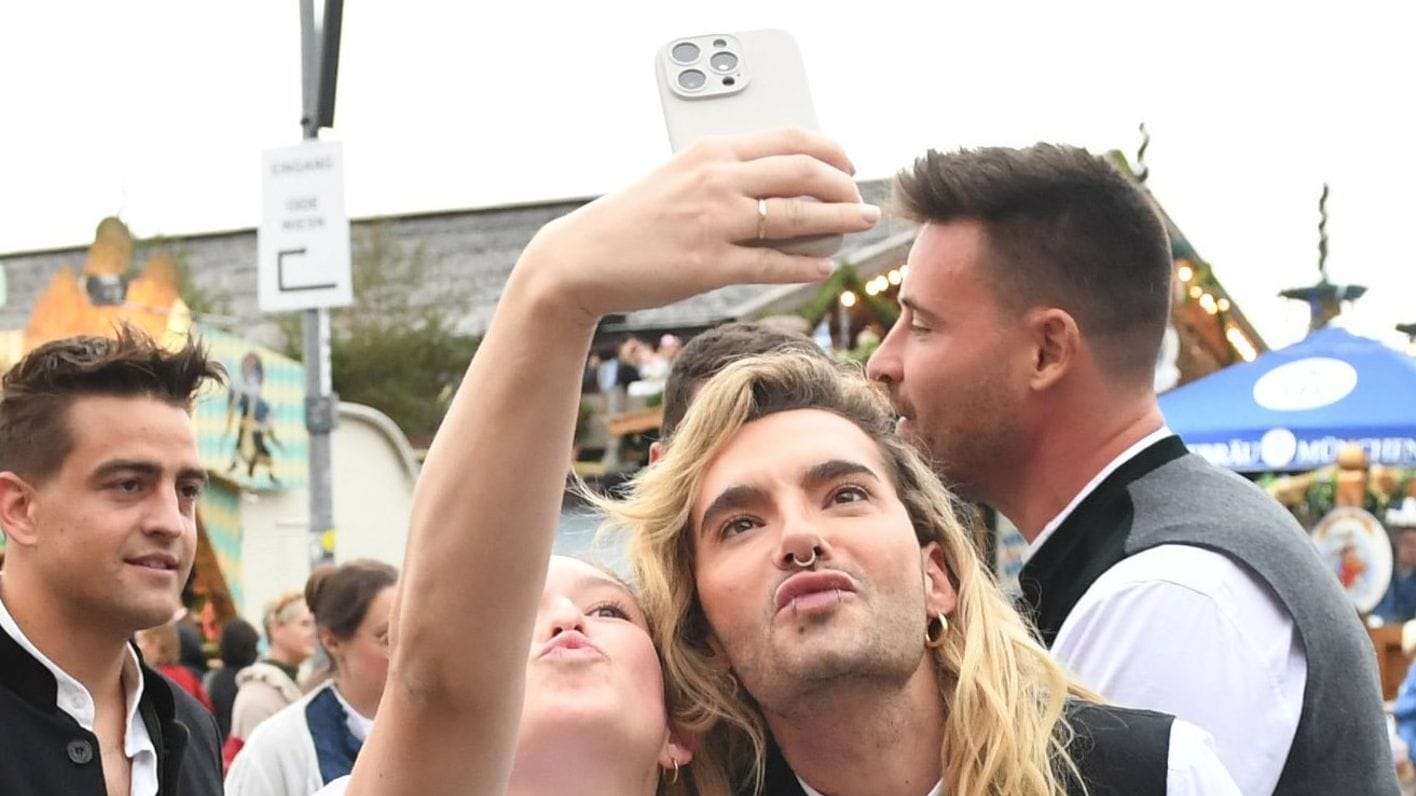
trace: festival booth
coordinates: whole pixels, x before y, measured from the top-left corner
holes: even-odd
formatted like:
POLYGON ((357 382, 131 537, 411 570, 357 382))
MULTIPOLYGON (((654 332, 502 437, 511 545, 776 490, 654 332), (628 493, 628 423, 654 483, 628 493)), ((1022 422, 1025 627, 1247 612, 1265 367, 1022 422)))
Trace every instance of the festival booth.
MULTIPOLYGON (((1249 476, 1295 514, 1361 615, 1368 615, 1384 596, 1393 576, 1392 537, 1385 519, 1398 515, 1416 499, 1416 360, 1379 342, 1333 327, 1317 330, 1297 344, 1230 367, 1160 396, 1160 405, 1169 425, 1193 450, 1215 464, 1249 476)), ((1371 632, 1381 667, 1384 693, 1390 698, 1411 660, 1401 651, 1401 626, 1380 627, 1374 620, 1371 632)))
POLYGON ((1332 327, 1316 331, 1299 343, 1229 367, 1160 396, 1160 404, 1168 424, 1193 450, 1217 465, 1242 473, 1302 471, 1335 463, 1344 444, 1354 442, 1366 451, 1370 464, 1394 467, 1416 467, 1416 360, 1381 343, 1332 327))

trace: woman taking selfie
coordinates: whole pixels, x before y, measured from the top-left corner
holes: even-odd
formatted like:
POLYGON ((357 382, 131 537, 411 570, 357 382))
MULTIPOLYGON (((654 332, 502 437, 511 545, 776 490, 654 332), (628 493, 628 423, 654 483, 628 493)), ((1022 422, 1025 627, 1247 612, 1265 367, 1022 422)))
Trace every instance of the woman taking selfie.
POLYGON ((859 231, 871 227, 879 211, 862 206, 844 155, 832 143, 805 133, 775 132, 723 140, 690 149, 639 183, 548 224, 528 245, 509 279, 494 318, 430 450, 417 486, 403 579, 392 628, 393 656, 378 719, 346 785, 348 794, 656 793, 662 788, 721 794, 727 786, 718 772, 693 770, 691 745, 670 726, 658 661, 641 611, 624 586, 588 565, 551 557, 577 414, 581 373, 598 320, 608 313, 658 306, 732 283, 818 281, 831 271, 829 259, 793 256, 743 241, 859 231))

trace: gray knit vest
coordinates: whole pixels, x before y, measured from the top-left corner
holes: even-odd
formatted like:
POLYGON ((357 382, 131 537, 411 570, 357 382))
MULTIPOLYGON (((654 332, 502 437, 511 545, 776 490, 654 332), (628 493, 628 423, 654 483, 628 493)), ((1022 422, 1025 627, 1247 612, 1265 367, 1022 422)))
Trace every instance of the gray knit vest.
POLYGON ((1020 575, 1026 608, 1032 612, 1045 642, 1050 645, 1072 607, 1097 577, 1123 558, 1162 544, 1183 544, 1205 548, 1226 556, 1250 570, 1275 593, 1293 619, 1307 655, 1307 676, 1299 724, 1275 792, 1283 794, 1392 794, 1398 791, 1383 714, 1374 650, 1350 602, 1294 518, 1269 496, 1241 477, 1215 467, 1187 451, 1177 437, 1159 441, 1117 469, 1082 502, 1028 563, 1020 575))

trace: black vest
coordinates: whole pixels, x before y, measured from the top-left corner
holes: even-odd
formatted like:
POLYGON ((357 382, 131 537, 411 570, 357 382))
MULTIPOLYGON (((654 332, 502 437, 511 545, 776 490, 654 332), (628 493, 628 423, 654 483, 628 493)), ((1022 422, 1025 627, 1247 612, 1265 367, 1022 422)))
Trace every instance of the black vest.
MULTIPOLYGON (((0 630, 0 794, 7 796, 102 796, 107 793, 97 739, 57 706, 57 683, 48 669, 24 650, 9 634, 0 630)), ((144 691, 138 707, 156 749, 161 796, 219 796, 222 792, 222 774, 217 729, 214 718, 199 702, 154 670, 144 665, 141 669, 144 691)))
POLYGON ((1184 544, 1215 551, 1243 565, 1274 592, 1295 623, 1307 655, 1307 676, 1298 728, 1276 788, 1276 793, 1347 794, 1385 794, 1398 792, 1385 728, 1373 647, 1335 576, 1325 568, 1303 530, 1286 510, 1256 486, 1187 452, 1178 436, 1160 440, 1120 466, 1080 503, 1031 558, 1020 573, 1025 612, 1031 612, 1044 642, 1050 647, 1075 604, 1100 575, 1126 557, 1162 544, 1184 544))
MULTIPOLYGON (((1084 791, 1072 777, 1065 777, 1066 792, 1075 796, 1163 796, 1167 793, 1169 741, 1173 717, 1161 713, 1097 705, 1079 700, 1069 700, 1065 711, 1074 735, 1068 750, 1087 787, 1084 791)), ((772 746, 767 756, 762 796, 805 796, 805 792, 777 748, 772 746)), ((749 782, 747 787, 739 789, 738 796, 753 796, 749 782)), ((898 796, 924 796, 920 794, 898 794, 898 796)))

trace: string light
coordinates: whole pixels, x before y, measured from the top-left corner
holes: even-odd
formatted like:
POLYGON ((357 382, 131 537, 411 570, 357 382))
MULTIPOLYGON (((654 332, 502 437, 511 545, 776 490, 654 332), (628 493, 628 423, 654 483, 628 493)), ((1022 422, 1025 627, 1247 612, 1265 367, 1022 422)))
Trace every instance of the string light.
POLYGON ((1189 293, 1190 297, 1194 299, 1199 299, 1204 293, 1203 289, 1200 286, 1196 285, 1190 288, 1189 293))
POLYGON ((1211 294, 1205 293, 1200 297, 1199 302, 1202 307, 1208 314, 1213 315, 1218 312, 1218 306, 1214 298, 1211 294))
POLYGON ((900 285, 902 281, 902 276, 899 269, 892 269, 888 274, 887 281, 892 285, 900 285))
POLYGON ((1242 359, 1247 362, 1252 361, 1257 357, 1257 352, 1254 346, 1243 333, 1240 329, 1234 326, 1227 327, 1225 335, 1227 339, 1242 359))
POLYGON ((1181 265, 1178 270, 1177 274, 1180 281, 1184 283, 1190 282, 1194 276, 1194 271, 1192 267, 1188 265, 1181 265))
POLYGON ((1221 297, 1217 303, 1219 311, 1228 312, 1231 307, 1231 302, 1227 298, 1221 297))
POLYGON ((844 291, 840 296, 839 301, 841 306, 849 308, 856 304, 857 298, 853 292, 849 291, 844 291))

